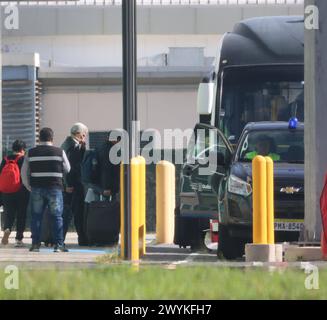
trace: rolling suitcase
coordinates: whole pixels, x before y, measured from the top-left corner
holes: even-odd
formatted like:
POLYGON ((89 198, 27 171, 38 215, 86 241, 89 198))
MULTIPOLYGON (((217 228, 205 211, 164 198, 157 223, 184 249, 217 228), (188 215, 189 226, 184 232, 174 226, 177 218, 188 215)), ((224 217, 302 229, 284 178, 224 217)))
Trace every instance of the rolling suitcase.
POLYGON ((103 200, 101 201, 95 201, 87 204, 86 229, 87 238, 90 246, 91 245, 101 246, 106 245, 115 245, 119 242, 120 220, 120 206, 118 200, 103 200))

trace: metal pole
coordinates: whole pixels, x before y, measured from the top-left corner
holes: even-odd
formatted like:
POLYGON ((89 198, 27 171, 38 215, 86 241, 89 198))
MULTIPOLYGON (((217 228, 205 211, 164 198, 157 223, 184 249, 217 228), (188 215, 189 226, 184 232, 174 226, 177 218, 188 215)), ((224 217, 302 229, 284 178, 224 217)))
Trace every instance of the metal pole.
POLYGON ((327 100, 326 83, 327 79, 327 75, 325 71, 327 67, 327 42, 326 40, 327 34, 326 30, 327 26, 327 0, 306 0, 305 7, 309 5, 315 5, 319 10, 319 30, 305 28, 305 130, 305 225, 304 240, 308 242, 315 242, 320 243, 321 223, 321 217, 319 204, 319 200, 323 185, 324 176, 327 170, 327 150, 326 145, 327 125, 326 127, 327 111, 326 104, 327 100))
POLYGON ((122 0, 122 30, 123 52, 123 125, 124 129, 128 134, 128 149, 129 153, 128 154, 128 162, 124 166, 124 222, 125 220, 124 227, 125 248, 124 256, 126 260, 131 260, 131 182, 130 159, 137 155, 133 147, 136 136, 133 132, 133 121, 137 121, 137 108, 136 85, 137 59, 136 61, 136 0, 122 0))

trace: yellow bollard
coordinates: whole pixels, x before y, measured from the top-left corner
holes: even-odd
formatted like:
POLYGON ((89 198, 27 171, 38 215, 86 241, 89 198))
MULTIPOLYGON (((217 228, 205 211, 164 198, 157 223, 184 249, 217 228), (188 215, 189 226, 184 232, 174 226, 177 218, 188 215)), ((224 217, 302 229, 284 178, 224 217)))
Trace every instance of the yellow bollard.
POLYGON ((267 244, 267 184, 266 163, 266 159, 261 156, 256 156, 253 161, 252 171, 253 179, 253 244, 267 244))
MULTIPOLYGON (((146 162, 144 158, 140 156, 131 159, 130 169, 131 171, 131 261, 138 261, 141 255, 145 254, 146 250, 146 243, 145 239, 146 231, 146 162)), ((120 198, 121 204, 120 208, 121 224, 120 232, 121 234, 121 252, 120 254, 121 258, 125 258, 124 253, 125 240, 124 235, 124 170, 123 164, 121 164, 120 175, 120 198)))
POLYGON ((124 252, 125 248, 124 235, 124 167, 123 163, 121 163, 120 168, 120 255, 123 260, 125 257, 124 252))
MULTIPOLYGON (((145 254, 146 248, 145 234, 146 232, 146 162, 144 158, 140 156, 131 159, 130 167, 131 173, 131 261, 137 262, 141 255, 145 254)), ((124 178, 124 169, 123 164, 121 164, 120 177, 121 182, 120 193, 121 209, 120 213, 121 217, 121 226, 120 230, 121 234, 121 258, 125 258, 124 253, 125 240, 124 235, 124 178)))
POLYGON ((144 157, 140 156, 138 156, 138 157, 140 164, 140 213, 139 230, 140 250, 140 254, 143 255, 146 253, 146 161, 144 157))
POLYGON ((268 244, 275 244, 274 227, 274 167, 273 160, 269 157, 265 157, 266 161, 267 186, 267 240, 268 244))
POLYGON ((160 161, 156 167, 156 235, 157 243, 166 243, 168 244, 173 243, 174 237, 174 221, 175 199, 175 166, 171 163, 167 161, 160 161))
POLYGON ((139 239, 140 205, 140 198, 141 194, 140 189, 140 160, 136 157, 131 159, 131 205, 131 225, 132 229, 131 240, 131 257, 132 261, 139 261, 139 239))
POLYGON ((248 262, 260 261, 261 262, 278 262, 283 261, 282 251, 282 245, 275 245, 274 232, 274 164, 272 159, 269 157, 256 156, 252 163, 253 187, 253 244, 246 244, 245 250, 246 260, 248 262))

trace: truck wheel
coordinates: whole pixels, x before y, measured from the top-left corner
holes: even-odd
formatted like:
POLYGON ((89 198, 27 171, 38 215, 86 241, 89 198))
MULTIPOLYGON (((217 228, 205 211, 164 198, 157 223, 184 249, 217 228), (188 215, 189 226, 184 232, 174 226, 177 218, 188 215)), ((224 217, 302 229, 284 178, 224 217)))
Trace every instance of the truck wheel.
POLYGON ((205 237, 205 236, 204 232, 201 232, 198 236, 197 241, 190 245, 191 251, 200 251, 207 250, 207 248, 204 241, 205 237))
POLYGON ((222 254, 226 260, 234 260, 243 256, 244 252, 244 244, 242 240, 231 236, 228 227, 225 226, 220 224, 219 227, 219 244, 217 254, 218 258, 222 254))

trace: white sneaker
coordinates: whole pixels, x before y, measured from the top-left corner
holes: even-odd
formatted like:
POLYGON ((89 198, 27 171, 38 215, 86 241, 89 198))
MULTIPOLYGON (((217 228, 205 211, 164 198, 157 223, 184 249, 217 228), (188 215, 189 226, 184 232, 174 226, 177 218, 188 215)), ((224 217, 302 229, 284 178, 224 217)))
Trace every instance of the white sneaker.
POLYGON ((7 245, 9 241, 9 237, 11 232, 9 229, 6 229, 4 232, 3 238, 2 238, 1 242, 3 245, 7 245))
POLYGON ((16 248, 19 248, 24 247, 24 244, 22 240, 16 240, 15 245, 16 248))

